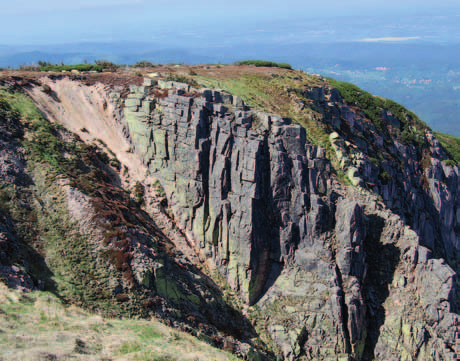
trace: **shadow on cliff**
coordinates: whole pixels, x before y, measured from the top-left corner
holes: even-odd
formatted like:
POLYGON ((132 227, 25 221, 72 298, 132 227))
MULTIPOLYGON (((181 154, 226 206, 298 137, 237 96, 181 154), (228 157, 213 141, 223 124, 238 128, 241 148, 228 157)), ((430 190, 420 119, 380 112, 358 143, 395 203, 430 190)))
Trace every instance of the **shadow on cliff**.
MULTIPOLYGON (((30 286, 34 289, 49 291, 62 300, 61 296, 58 292, 56 282, 53 280, 54 274, 48 266, 44 257, 37 251, 38 245, 32 245, 31 243, 34 238, 32 233, 37 230, 28 229, 11 215, 10 210, 0 204, 0 232, 7 236, 8 242, 0 242, 0 266, 10 266, 19 264, 24 266, 25 272, 33 283, 33 286, 24 282, 23 273, 16 273, 4 274, 8 280, 9 277, 12 283, 7 281, 6 284, 10 287, 15 284, 20 285, 24 285, 27 290, 30 286), (31 234, 30 239, 26 239, 19 234, 18 228, 25 229, 31 234)), ((27 174, 28 183, 32 183, 27 174)), ((26 208, 29 204, 23 203, 26 208)))
POLYGON ((253 226, 251 254, 251 268, 254 272, 249 289, 249 303, 252 305, 258 302, 274 284, 281 273, 285 264, 280 260, 281 254, 281 237, 279 227, 281 223, 281 216, 273 196, 271 171, 270 154, 267 137, 265 137, 262 150, 258 155, 256 174, 256 184, 259 184, 259 199, 253 199, 253 204, 251 217, 253 226))
MULTIPOLYGON (((394 180, 389 185, 398 196, 395 201, 392 197, 385 201, 385 205, 401 218, 419 237, 419 244, 432 251, 432 258, 437 259, 443 258, 450 267, 459 275, 460 270, 459 253, 455 251, 455 245, 445 237, 451 232, 450 227, 443 226, 444 221, 451 217, 455 219, 455 206, 448 211, 448 204, 450 200, 444 198, 446 193, 442 189, 445 185, 451 193, 450 197, 458 197, 456 190, 457 186, 453 180, 446 178, 442 171, 437 172, 435 167, 431 165, 431 161, 427 165, 428 158, 425 147, 417 151, 417 160, 420 166, 413 175, 406 176, 399 168, 395 168, 394 180), (434 174, 429 178, 441 182, 441 191, 433 194, 426 173, 431 168, 434 174), (404 182, 408 182, 411 191, 406 192, 404 182)), ((455 220, 450 224, 457 238, 460 236, 460 229, 454 228, 455 220)), ((460 299, 457 299, 456 309, 460 310, 460 299)), ((378 193, 383 194, 383 187, 378 193)))
POLYGON ((368 333, 362 360, 374 360, 375 348, 380 335, 380 329, 385 321, 385 310, 383 305, 389 294, 389 287, 393 280, 394 275, 400 256, 400 250, 392 243, 384 244, 381 239, 383 230, 385 225, 385 220, 377 215, 370 215, 368 218, 368 233, 364 244, 364 248, 367 258, 368 269, 366 278, 364 281, 364 286, 368 317, 367 329, 368 333))
MULTIPOLYGON (((458 252, 455 252, 455 248, 454 244, 446 244, 442 233, 447 231, 442 227, 444 216, 439 213, 435 205, 435 201, 430 195, 429 188, 423 187, 421 188, 423 202, 419 205, 412 203, 406 199, 406 203, 402 209, 392 206, 392 204, 386 204, 394 213, 400 216, 411 229, 416 233, 419 238, 419 244, 431 250, 433 259, 444 259, 448 265, 458 274, 460 273, 460 256, 458 252), (421 218, 425 218, 422 222, 421 218)), ((456 303, 452 305, 454 312, 459 312, 460 308, 460 298, 457 298, 456 303)), ((453 228, 457 238, 460 236, 460 229, 453 228)), ((457 276, 457 288, 460 284, 460 278, 457 276)))
MULTIPOLYGON (((258 337, 257 332, 247 317, 230 302, 222 289, 224 286, 220 285, 209 275, 203 272, 201 265, 195 264, 185 257, 181 249, 177 247, 168 234, 165 225, 140 208, 133 208, 133 220, 138 226, 143 227, 156 241, 151 241, 145 245, 156 249, 156 259, 161 259, 163 272, 153 277, 151 286, 142 285, 143 292, 150 295, 147 308, 155 311, 170 327, 179 327, 184 331, 198 337, 206 335, 213 346, 232 352, 241 340, 255 347, 252 339, 258 337), (231 341, 235 339, 239 342, 231 341)), ((261 350, 259 355, 262 361, 266 359, 267 354, 261 350)), ((174 227, 179 234, 186 239, 185 235, 178 227, 174 227)), ((186 241, 192 251, 194 247, 186 241)))
MULTIPOLYGON (((283 270, 285 263, 274 260, 272 256, 281 254, 280 239, 280 235, 278 227, 274 227, 270 222, 262 223, 254 222, 254 233, 258 232, 259 236, 258 238, 263 240, 268 238, 270 241, 270 248, 262 250, 257 257, 258 258, 256 283, 253 289, 254 293, 250 295, 251 297, 249 301, 251 305, 256 304, 268 291, 275 283, 283 270), (272 233, 265 233, 270 229, 272 233)), ((259 243, 263 243, 260 240, 259 243)))
POLYGON ((30 269, 30 273, 34 281, 34 284, 37 289, 48 291, 52 293, 61 300, 65 300, 62 296, 58 291, 57 285, 53 278, 55 275, 52 271, 48 266, 44 257, 34 249, 35 248, 26 242, 22 242, 21 249, 26 259, 29 263, 30 269))

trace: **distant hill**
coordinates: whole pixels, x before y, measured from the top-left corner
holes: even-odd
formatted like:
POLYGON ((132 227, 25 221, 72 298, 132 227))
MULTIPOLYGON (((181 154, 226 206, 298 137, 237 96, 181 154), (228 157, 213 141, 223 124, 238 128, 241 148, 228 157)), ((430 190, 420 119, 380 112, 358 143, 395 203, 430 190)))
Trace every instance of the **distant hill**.
POLYGON ((211 45, 204 41, 201 46, 191 47, 185 46, 175 47, 145 42, 130 42, 82 43, 35 47, 0 47, 0 67, 17 67, 22 64, 33 64, 40 60, 55 63, 63 62, 67 64, 87 62, 91 63, 98 59, 105 59, 122 64, 132 64, 142 60, 165 64, 170 63, 198 64, 203 63, 230 63, 243 59, 270 59, 281 62, 288 62, 298 69, 303 69, 311 73, 318 73, 354 83, 375 94, 394 99, 420 115, 433 129, 460 136, 460 122, 457 115, 460 110, 460 45, 452 43, 442 45, 420 41, 411 43, 347 42, 298 42, 293 44, 288 42, 269 43, 266 38, 261 38, 253 43, 243 43, 239 45, 211 45))

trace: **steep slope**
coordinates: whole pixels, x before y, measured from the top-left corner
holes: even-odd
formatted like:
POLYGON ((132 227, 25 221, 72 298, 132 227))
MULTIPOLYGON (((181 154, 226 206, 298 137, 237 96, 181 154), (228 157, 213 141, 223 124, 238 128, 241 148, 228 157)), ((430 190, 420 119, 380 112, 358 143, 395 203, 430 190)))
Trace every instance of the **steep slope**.
MULTIPOLYGON (((107 173, 86 191, 71 171, 64 172, 71 183, 63 186, 70 219, 80 224, 79 231, 96 249, 112 247, 121 257, 119 283, 129 300, 122 304, 137 311, 135 299, 147 294, 156 301, 148 309, 154 314, 173 319, 175 325, 195 326, 189 315, 208 328, 207 335, 218 335, 232 327, 230 334, 214 338, 216 346, 231 342, 241 355, 251 358, 256 332, 266 345, 258 344, 284 359, 362 360, 440 360, 453 358, 458 324, 456 284, 459 263, 460 187, 457 166, 426 126, 416 116, 396 104, 372 96, 355 87, 294 71, 231 66, 219 67, 175 68, 167 80, 146 78, 143 85, 119 86, 85 85, 78 79, 48 77, 24 86, 39 108, 54 122, 65 125, 87 140, 97 137, 113 151, 112 167, 96 163, 107 173), (216 285, 201 283, 203 270, 244 299, 244 318, 228 308, 216 285), (107 231, 98 230, 90 214, 102 208, 107 231), (120 185, 132 185, 137 204, 117 193, 120 185), (140 242, 152 251, 141 250, 131 241, 153 236, 157 243, 140 242), (170 274, 165 292, 157 270, 170 274), (116 173, 119 158, 127 175, 116 173), (206 312, 206 307, 219 307, 212 315, 206 312), (133 275, 131 287, 123 272, 133 275), (228 90, 207 89, 210 85, 228 90), (162 235, 155 224, 162 223, 162 235)), ((65 159, 69 146, 58 149, 65 159)), ((57 200, 51 199, 43 204, 52 208, 57 200)), ((105 263, 96 257, 98 271, 105 263)), ((103 150, 93 145, 96 155, 103 150)), ((36 136, 30 144, 40 143, 36 136)), ((40 174, 33 179, 39 185, 40 174)))
POLYGON ((138 182, 133 189, 123 189, 119 161, 108 156, 109 149, 93 144, 86 144, 76 135, 44 119, 27 96, 17 91, 2 90, 2 151, 1 217, 1 278, 8 286, 25 290, 43 289, 54 293, 68 303, 84 307, 108 317, 154 317, 199 337, 214 346, 223 347, 241 356, 258 355, 256 334, 248 320, 228 302, 219 287, 202 271, 203 267, 194 253, 178 250, 173 242, 185 242, 182 234, 174 229, 175 225, 161 210, 162 195, 157 190, 145 191, 153 208, 158 212, 154 220, 141 208, 144 190, 138 182))

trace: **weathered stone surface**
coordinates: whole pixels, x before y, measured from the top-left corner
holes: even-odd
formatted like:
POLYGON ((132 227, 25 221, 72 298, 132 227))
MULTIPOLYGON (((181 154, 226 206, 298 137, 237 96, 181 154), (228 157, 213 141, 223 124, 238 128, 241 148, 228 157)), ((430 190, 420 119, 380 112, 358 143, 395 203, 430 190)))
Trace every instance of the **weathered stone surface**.
POLYGON ((399 129, 401 128, 401 122, 395 117, 393 115, 390 111, 382 110, 382 114, 381 116, 383 120, 387 122, 393 127, 399 129))
MULTIPOLYGON (((420 188, 416 154, 411 147, 396 143, 387 149, 407 160, 403 168, 407 178, 402 178, 394 161, 383 161, 380 166, 393 178, 385 183, 379 180, 381 169, 370 161, 367 141, 344 138, 336 132, 330 138, 340 164, 349 174, 355 188, 346 187, 334 180, 325 149, 308 144, 305 129, 285 118, 248 110, 240 98, 213 89, 203 89, 199 98, 190 98, 173 91, 144 112, 125 110, 125 115, 136 149, 165 190, 177 223, 198 252, 212 260, 213 264, 247 303, 258 305, 266 319, 264 327, 281 349, 283 358, 293 360, 301 356, 311 360, 364 359, 394 360, 399 359, 445 359, 452 355, 453 331, 458 323, 455 307, 455 270, 436 256, 445 255, 458 262, 459 186, 458 170, 433 160, 426 173, 428 188, 420 188), (377 192, 391 211, 382 207, 375 196, 363 190, 366 186, 377 192), (410 231, 403 209, 411 212, 410 231)), ((336 89, 310 88, 304 94, 334 113, 341 123, 336 126, 338 133, 344 125, 354 135, 370 134, 377 145, 384 146, 383 139, 355 108, 345 106, 336 89)), ((433 155, 440 151, 432 137, 433 155)), ((140 106, 144 108, 145 98, 128 97, 141 100, 140 106)))
MULTIPOLYGON (((132 86, 130 94, 112 91, 100 113, 89 118, 102 119, 101 114, 123 112, 124 134, 130 138, 130 160, 140 160, 165 189, 169 216, 154 218, 169 239, 180 238, 182 243, 176 250, 181 266, 172 266, 176 257, 170 256, 171 265, 147 256, 155 248, 145 246, 150 234, 129 234, 133 247, 131 265, 135 282, 178 304, 202 305, 200 309, 185 307, 183 314, 192 315, 202 322, 212 322, 225 331, 229 326, 240 331, 231 314, 216 312, 214 299, 220 292, 216 286, 207 284, 207 276, 183 267, 193 263, 201 266, 205 258, 225 277, 232 289, 254 307, 244 307, 266 342, 276 344, 275 351, 280 359, 339 360, 452 360, 458 326, 458 284, 460 204, 459 168, 445 165, 446 154, 433 134, 426 131, 423 152, 405 140, 380 132, 356 104, 345 104, 336 89, 319 87, 305 90, 304 95, 310 97, 320 120, 336 131, 330 135, 331 146, 327 150, 307 143, 305 130, 285 118, 251 110, 238 99, 220 90, 204 89, 201 97, 189 97, 185 84, 163 83, 169 96, 154 100, 149 93, 165 94, 148 82, 142 86, 132 86), (343 186, 332 173, 341 171, 351 179, 353 187, 343 186), (327 158, 332 153, 334 168, 327 158), (195 282, 199 277, 204 283, 195 282)), ((30 287, 25 271, 9 257, 18 247, 13 230, 0 212, 0 274, 11 276, 6 281, 14 287, 30 287)), ((0 177, 7 182, 23 181, 21 149, 9 146, 0 149, 0 177)), ((87 212, 86 221, 80 222, 81 233, 85 236, 93 219, 87 212)), ((57 109, 73 101, 61 94, 57 109)), ((387 112, 381 116, 384 126, 391 122, 390 116, 387 112)), ((13 129, 0 130, 0 146, 3 135, 13 129)), ((75 214, 80 209, 74 205, 69 207, 75 214)), ((47 95, 47 106, 55 101, 47 95)), ((51 212, 54 201, 46 201, 51 212)), ((94 106, 85 101, 85 108, 94 106)), ((58 90, 58 80, 52 88, 58 90)))
MULTIPOLYGON (((337 129, 331 141, 341 168, 353 185, 376 192, 382 197, 384 204, 401 217, 407 224, 411 226, 420 238, 420 243, 431 250, 438 257, 442 257, 455 272, 459 273, 460 255, 459 192, 460 188, 459 167, 449 166, 442 161, 449 158, 435 136, 428 130, 423 134, 430 150, 424 154, 412 143, 403 144, 394 137, 390 139, 384 137, 375 126, 356 105, 345 105, 335 89, 326 87, 323 91, 319 88, 307 88, 303 94, 323 109, 323 121, 329 123, 337 129), (339 129, 333 120, 338 115, 342 121, 339 129)), ((401 122, 388 109, 382 109, 380 117, 383 125, 399 131, 403 131, 401 122)), ((457 296, 457 309, 459 305, 457 296)))
POLYGON ((366 276, 367 266, 365 259, 364 243, 366 234, 365 226, 362 209, 357 202, 345 200, 338 200, 336 215, 337 219, 335 232, 338 241, 336 261, 341 277, 343 289, 345 293, 345 302, 348 312, 348 328, 350 335, 350 341, 352 348, 352 352, 357 359, 361 357, 360 345, 365 342, 366 318, 366 307, 362 293, 362 284, 366 276))
POLYGON ((143 85, 146 86, 153 86, 158 84, 158 81, 154 79, 150 78, 144 78, 144 80, 143 85))

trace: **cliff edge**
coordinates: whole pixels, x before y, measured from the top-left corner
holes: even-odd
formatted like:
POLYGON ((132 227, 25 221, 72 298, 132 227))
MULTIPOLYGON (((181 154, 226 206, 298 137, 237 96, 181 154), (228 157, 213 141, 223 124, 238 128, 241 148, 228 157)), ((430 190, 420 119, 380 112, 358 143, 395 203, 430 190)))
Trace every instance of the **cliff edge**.
MULTIPOLYGON (((104 260, 112 260, 111 274, 104 274, 110 286, 104 303, 109 311, 111 298, 126 294, 127 300, 118 304, 143 316, 154 314, 171 319, 170 323, 196 334, 198 329, 212 338, 215 346, 230 348, 242 357, 278 358, 289 360, 441 360, 454 358, 458 325, 458 282, 460 238, 460 195, 459 166, 429 128, 415 115, 393 102, 369 95, 356 87, 300 72, 282 69, 263 70, 241 66, 171 70, 168 77, 152 73, 134 84, 92 83, 82 77, 42 77, 19 86, 33 101, 45 118, 78 134, 77 144, 88 144, 95 138, 101 140, 93 152, 112 152, 112 159, 99 166, 106 170, 93 188, 85 188, 69 170, 56 186, 79 236, 87 241, 96 269, 104 268, 104 260), (131 201, 123 196, 121 189, 132 189, 131 201), (137 311, 135 298, 144 305, 137 311)), ((52 197, 49 183, 44 185, 39 170, 29 170, 25 172, 52 197)), ((49 210, 56 200, 44 198, 38 205, 49 210)), ((19 169, 28 169, 19 162, 32 162, 27 153, 16 161, 19 169)), ((16 151, 10 138, 5 148, 16 158, 16 151)), ((37 287, 39 276, 30 277, 30 288, 37 287)), ((14 267, 14 261, 5 259, 3 267, 14 267)), ((64 156, 72 151, 64 147, 57 150, 64 156)), ((63 130, 60 139, 71 137, 63 130)))

